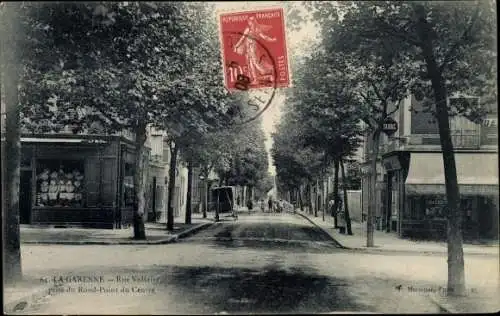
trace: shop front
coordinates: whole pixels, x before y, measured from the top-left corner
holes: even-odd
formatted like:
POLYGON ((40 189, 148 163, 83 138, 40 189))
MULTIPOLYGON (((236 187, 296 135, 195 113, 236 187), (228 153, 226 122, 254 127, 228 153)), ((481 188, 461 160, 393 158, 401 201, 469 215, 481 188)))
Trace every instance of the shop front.
POLYGON ((21 223, 34 225, 71 226, 106 228, 119 228, 131 225, 133 216, 134 188, 133 176, 134 166, 134 150, 131 142, 121 137, 115 136, 50 135, 49 135, 32 135, 21 138, 22 147, 20 201, 21 223))
POLYGON ((401 218, 405 205, 405 191, 404 180, 407 176, 410 156, 408 152, 395 151, 387 155, 383 156, 383 165, 385 170, 384 179, 384 195, 383 202, 384 208, 383 215, 384 229, 388 232, 400 232, 402 219, 401 218))
MULTIPOLYGON (((447 207, 442 152, 411 152, 410 157, 410 163, 407 177, 404 182, 406 199, 401 225, 401 236, 421 237, 425 238, 442 239, 446 238, 447 224, 447 207)), ((464 240, 493 239, 498 238, 498 153, 484 152, 460 152, 455 154, 457 177, 461 199, 460 206, 463 213, 463 224, 464 240)))

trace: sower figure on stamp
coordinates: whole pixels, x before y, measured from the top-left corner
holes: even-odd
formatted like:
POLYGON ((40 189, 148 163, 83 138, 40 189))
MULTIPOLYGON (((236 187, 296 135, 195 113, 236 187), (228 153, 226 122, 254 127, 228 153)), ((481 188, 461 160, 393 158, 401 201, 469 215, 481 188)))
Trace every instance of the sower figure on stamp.
POLYGON ((272 28, 271 26, 259 24, 254 17, 249 17, 248 24, 241 37, 234 47, 235 52, 240 55, 245 55, 251 78, 250 84, 257 84, 261 80, 272 80, 273 66, 258 57, 257 50, 257 40, 260 39, 271 42, 275 42, 276 38, 265 35, 264 32, 272 28))

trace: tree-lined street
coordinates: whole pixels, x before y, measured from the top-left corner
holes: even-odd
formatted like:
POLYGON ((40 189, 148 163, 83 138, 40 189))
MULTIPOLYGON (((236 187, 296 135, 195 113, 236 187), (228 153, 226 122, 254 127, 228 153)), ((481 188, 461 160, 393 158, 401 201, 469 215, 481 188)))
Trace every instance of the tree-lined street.
MULTIPOLYGON (((258 313, 345 312, 416 312, 431 313, 438 312, 438 308, 423 293, 409 293, 408 286, 421 290, 442 287, 444 263, 441 256, 428 256, 424 259, 417 255, 361 254, 336 247, 334 242, 320 230, 298 215, 288 214, 277 215, 253 214, 240 216, 238 220, 219 223, 176 244, 141 246, 44 246, 24 245, 22 254, 26 273, 35 278, 84 275, 101 276, 107 281, 100 283, 65 284, 60 288, 98 288, 98 293, 56 293, 42 300, 26 313, 107 313, 112 304, 114 313, 124 314, 143 313, 153 314, 232 313, 251 311, 258 313), (99 289, 109 289, 126 287, 135 293, 110 293, 103 296, 99 289), (142 281, 131 281, 132 276, 143 277, 142 281)), ((469 257, 466 266, 474 287, 481 288, 491 286, 495 271, 495 258, 469 257)))
POLYGON ((500 305, 483 303, 485 299, 499 297, 498 256, 489 247, 498 246, 498 132, 493 130, 497 121, 496 8, 492 0, 478 1, 326 1, 276 2, 267 10, 247 3, 179 2, 0 2, 0 19, 2 134, 2 225, 5 287, 11 312, 38 314, 162 314, 375 312, 380 313, 433 313, 447 310, 435 298, 449 299, 462 312, 496 312, 500 305), (51 291, 46 297, 30 302, 30 290, 40 286, 51 291), (413 245, 422 251, 404 251, 413 245))

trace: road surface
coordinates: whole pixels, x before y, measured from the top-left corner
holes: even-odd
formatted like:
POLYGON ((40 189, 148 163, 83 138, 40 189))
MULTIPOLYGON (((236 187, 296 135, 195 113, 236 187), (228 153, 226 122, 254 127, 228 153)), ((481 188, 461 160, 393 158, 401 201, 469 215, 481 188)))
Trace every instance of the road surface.
MULTIPOLYGON (((342 249, 326 234, 298 215, 288 214, 262 214, 240 215, 237 221, 224 221, 177 243, 164 245, 67 246, 63 245, 22 245, 24 274, 50 282, 64 281, 53 294, 26 308, 23 313, 42 314, 170 314, 263 313, 329 313, 334 312, 437 313, 438 309, 420 289, 443 286, 443 268, 447 263, 441 256, 396 255, 368 254, 342 249)), ((477 257, 477 263, 486 269, 495 269, 493 263, 477 257)))

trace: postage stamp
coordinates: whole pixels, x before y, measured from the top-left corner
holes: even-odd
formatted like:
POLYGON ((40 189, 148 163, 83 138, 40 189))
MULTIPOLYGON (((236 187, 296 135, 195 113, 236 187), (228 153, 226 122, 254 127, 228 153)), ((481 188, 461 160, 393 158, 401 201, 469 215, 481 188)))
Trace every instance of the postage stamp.
POLYGON ((290 78, 286 39, 284 9, 280 8, 268 8, 249 11, 226 12, 218 14, 222 57, 224 70, 224 85, 230 91, 247 91, 247 101, 242 112, 246 113, 240 117, 239 123, 243 124, 253 120, 259 116, 270 106, 278 88, 285 88, 290 86, 290 78))
POLYGON ((222 55, 224 64, 225 86, 230 90, 249 90, 274 87, 281 88, 290 86, 290 80, 283 8, 271 8, 251 11, 243 11, 219 14, 219 19, 222 55))

